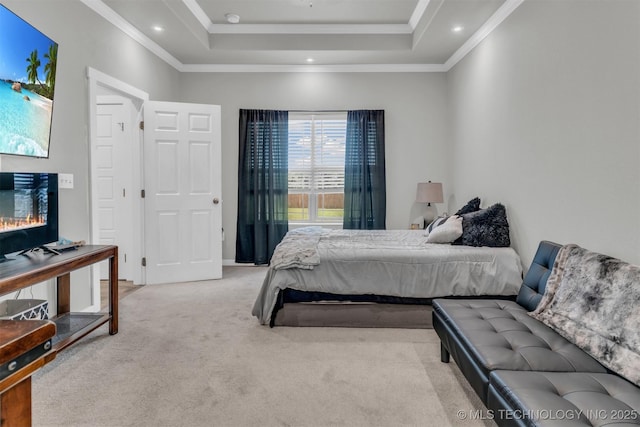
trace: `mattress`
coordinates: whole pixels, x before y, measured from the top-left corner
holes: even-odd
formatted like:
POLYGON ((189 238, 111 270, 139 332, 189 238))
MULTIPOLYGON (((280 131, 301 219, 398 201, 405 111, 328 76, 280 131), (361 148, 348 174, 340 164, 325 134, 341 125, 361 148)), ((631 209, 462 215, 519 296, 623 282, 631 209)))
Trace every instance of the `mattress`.
MULTIPOLYGON (((412 298, 432 298, 452 296, 512 296, 517 294, 522 280, 522 268, 519 256, 512 248, 496 248, 427 243, 423 230, 321 230, 315 249, 320 262, 298 268, 275 268, 272 264, 267 272, 252 311, 262 324, 269 324, 280 290, 291 289, 341 295, 373 295, 412 298)), ((288 234, 283 243, 287 247, 288 234)))

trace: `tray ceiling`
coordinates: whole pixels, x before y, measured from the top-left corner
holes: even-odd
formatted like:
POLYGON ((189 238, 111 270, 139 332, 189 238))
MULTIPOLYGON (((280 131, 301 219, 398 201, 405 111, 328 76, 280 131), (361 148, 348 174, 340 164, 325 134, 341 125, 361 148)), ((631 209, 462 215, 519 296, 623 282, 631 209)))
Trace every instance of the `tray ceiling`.
POLYGON ((181 71, 279 71, 307 69, 311 70, 376 71, 445 71, 461 58, 516 8, 524 0, 135 0, 81 0, 87 5, 181 71), (235 15, 240 22, 230 24, 228 15, 235 15))

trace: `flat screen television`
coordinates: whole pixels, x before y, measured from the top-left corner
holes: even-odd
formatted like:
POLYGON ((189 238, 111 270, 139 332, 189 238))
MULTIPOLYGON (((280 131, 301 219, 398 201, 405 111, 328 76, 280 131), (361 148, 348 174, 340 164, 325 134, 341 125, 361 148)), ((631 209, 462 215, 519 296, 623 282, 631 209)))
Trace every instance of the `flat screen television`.
POLYGON ((6 154, 47 158, 49 151, 55 83, 58 44, 34 27, 0 4, 0 154, 6 154))
POLYGON ((29 250, 58 240, 58 175, 53 173, 29 173, 1 172, 0 177, 0 261, 6 260, 5 255, 16 252, 29 250))

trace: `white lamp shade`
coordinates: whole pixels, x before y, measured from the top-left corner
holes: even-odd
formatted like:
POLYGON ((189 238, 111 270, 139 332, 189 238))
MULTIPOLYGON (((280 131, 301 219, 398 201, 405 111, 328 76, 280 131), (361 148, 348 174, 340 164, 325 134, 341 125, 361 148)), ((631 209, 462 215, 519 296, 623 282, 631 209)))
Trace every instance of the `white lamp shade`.
POLYGON ((427 183, 418 183, 417 188, 416 198, 416 202, 421 203, 443 203, 443 192, 442 183, 425 182, 427 183))

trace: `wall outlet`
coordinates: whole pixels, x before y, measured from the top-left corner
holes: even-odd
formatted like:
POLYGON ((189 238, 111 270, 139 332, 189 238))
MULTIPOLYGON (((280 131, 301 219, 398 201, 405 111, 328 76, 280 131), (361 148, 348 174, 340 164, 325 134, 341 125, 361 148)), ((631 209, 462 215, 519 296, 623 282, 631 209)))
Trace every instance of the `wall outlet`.
POLYGON ((65 174, 61 173, 59 174, 58 175, 58 185, 59 189, 73 189, 74 187, 74 178, 73 174, 65 174))

